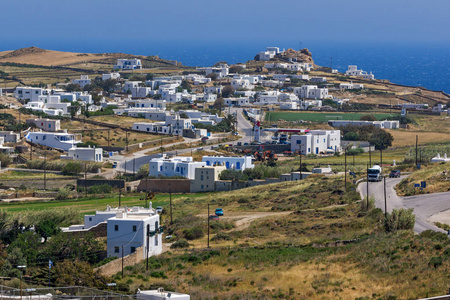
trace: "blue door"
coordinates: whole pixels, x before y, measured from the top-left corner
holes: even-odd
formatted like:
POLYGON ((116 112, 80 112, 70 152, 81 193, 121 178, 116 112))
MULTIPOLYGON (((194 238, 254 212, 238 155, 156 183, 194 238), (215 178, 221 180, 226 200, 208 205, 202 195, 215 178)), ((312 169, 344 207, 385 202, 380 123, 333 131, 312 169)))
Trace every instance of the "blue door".
POLYGON ((236 162, 236 169, 239 170, 240 170, 240 162, 236 162))
POLYGON ((226 165, 226 169, 229 169, 230 168, 230 164, 227 160, 226 165))
POLYGON ((317 146, 316 148, 316 154, 320 153, 319 152, 319 148, 317 146))

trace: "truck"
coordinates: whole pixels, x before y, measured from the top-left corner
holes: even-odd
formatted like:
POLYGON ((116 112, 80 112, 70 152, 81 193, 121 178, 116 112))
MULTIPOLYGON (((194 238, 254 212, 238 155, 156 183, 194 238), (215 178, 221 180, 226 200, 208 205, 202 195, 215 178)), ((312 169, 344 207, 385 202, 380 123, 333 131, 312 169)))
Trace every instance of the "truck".
POLYGON ((382 174, 382 170, 381 166, 377 165, 375 165, 368 169, 368 181, 381 181, 383 177, 382 174))

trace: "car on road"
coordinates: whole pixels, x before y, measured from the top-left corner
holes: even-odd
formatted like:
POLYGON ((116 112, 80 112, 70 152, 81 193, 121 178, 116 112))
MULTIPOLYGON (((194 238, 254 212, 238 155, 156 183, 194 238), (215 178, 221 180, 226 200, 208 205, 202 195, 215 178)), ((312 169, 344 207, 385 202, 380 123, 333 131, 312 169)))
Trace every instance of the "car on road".
POLYGON ((248 146, 250 144, 246 142, 245 144, 244 142, 244 146, 248 146))
POLYGON ((211 220, 219 220, 219 216, 215 215, 210 215, 209 218, 211 220))
POLYGON ((206 142, 209 138, 208 136, 203 136, 201 139, 202 142, 206 142))
POLYGON ((401 176, 401 172, 398 170, 392 170, 389 174, 389 178, 399 178, 401 176))
POLYGON ((163 210, 164 209, 160 206, 157 206, 156 208, 156 212, 159 214, 161 214, 163 210))
POLYGON ((224 213, 222 208, 216 208, 215 213, 215 215, 219 216, 223 216, 224 214, 224 213))

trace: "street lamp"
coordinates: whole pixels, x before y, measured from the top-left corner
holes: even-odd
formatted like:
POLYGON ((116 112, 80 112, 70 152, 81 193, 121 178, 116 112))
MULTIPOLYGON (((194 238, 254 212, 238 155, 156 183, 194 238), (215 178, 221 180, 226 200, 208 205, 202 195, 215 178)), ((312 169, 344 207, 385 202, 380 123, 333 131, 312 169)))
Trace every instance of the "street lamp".
POLYGON ((21 270, 26 269, 27 266, 25 265, 18 265, 17 268, 20 269, 21 269, 20 285, 20 299, 22 300, 22 283, 23 271, 21 270))

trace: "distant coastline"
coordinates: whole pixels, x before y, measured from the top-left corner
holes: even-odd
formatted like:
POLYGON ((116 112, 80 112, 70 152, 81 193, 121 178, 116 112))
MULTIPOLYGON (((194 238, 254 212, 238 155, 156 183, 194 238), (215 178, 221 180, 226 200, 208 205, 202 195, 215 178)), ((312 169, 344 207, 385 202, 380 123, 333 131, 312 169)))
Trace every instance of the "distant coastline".
MULTIPOLYGON (((330 66, 342 72, 346 70, 349 64, 355 64, 365 70, 373 72, 378 79, 386 79, 393 83, 408 86, 422 86, 431 90, 450 92, 450 45, 410 45, 390 43, 389 44, 329 42, 318 42, 302 43, 302 47, 309 48, 317 65, 330 66)), ((187 66, 209 66, 219 61, 225 61, 229 63, 245 62, 252 59, 259 51, 267 46, 277 46, 281 48, 299 48, 299 42, 222 42, 218 41, 208 42, 175 42, 128 41, 124 44, 101 41, 80 42, 68 40, 50 41, 31 41, 25 45, 23 41, 11 42, 5 45, 9 49, 0 49, 1 51, 17 49, 23 47, 35 46, 46 49, 64 51, 92 53, 119 52, 140 55, 157 55, 163 59, 176 60, 187 66)))

